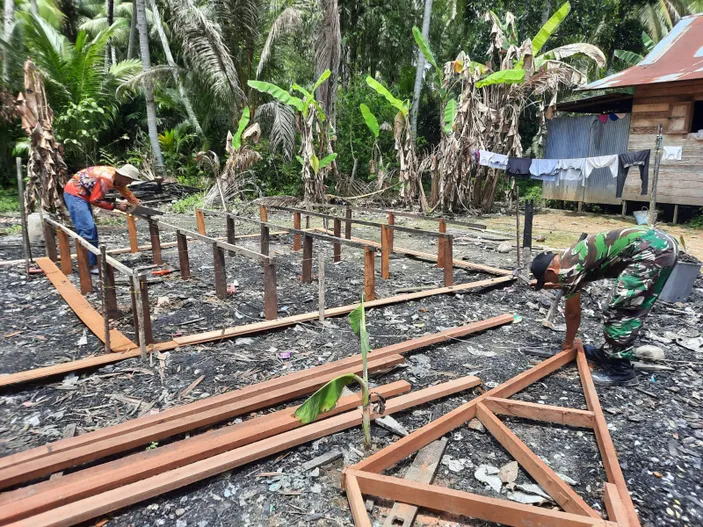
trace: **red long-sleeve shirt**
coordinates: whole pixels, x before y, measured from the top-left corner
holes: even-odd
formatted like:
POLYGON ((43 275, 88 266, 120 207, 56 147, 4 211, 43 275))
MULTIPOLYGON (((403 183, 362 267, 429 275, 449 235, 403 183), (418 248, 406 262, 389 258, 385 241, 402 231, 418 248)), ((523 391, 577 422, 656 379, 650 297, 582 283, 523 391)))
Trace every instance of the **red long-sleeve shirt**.
POLYGON ((139 200, 134 195, 126 186, 118 186, 114 184, 114 179, 117 171, 112 167, 106 166, 95 166, 88 167, 76 173, 64 187, 64 191, 74 196, 81 198, 93 205, 108 210, 114 210, 115 206, 111 203, 105 200, 106 193, 113 188, 117 191, 132 204, 139 204, 139 200))

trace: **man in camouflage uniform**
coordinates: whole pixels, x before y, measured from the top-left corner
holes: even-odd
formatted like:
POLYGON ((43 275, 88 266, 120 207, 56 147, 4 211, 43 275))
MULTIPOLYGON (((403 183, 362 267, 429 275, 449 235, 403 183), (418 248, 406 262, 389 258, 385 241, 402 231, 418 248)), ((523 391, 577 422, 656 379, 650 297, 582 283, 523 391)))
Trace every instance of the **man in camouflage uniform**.
POLYGON ((587 358, 605 367, 604 372, 592 375, 595 383, 611 385, 636 385, 637 378, 631 362, 634 342, 647 316, 664 286, 678 258, 678 245, 672 237, 657 229, 645 226, 638 226, 619 229, 586 237, 559 255, 549 252, 542 253, 534 259, 531 268, 532 272, 537 279, 536 289, 546 288, 561 288, 567 298, 565 312, 567 326, 566 337, 561 349, 571 349, 581 321, 580 291, 587 283, 606 278, 615 278, 616 282, 611 298, 603 313, 603 327, 605 342, 601 349, 590 346, 585 347, 587 358))

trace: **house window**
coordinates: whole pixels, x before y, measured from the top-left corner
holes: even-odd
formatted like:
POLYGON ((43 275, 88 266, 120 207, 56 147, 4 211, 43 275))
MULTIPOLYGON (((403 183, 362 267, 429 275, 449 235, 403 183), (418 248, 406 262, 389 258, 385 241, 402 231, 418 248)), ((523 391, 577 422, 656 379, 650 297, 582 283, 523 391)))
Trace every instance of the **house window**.
POLYGON ((693 133, 697 133, 699 130, 703 130, 703 100, 694 101, 693 112, 691 130, 689 130, 693 133))

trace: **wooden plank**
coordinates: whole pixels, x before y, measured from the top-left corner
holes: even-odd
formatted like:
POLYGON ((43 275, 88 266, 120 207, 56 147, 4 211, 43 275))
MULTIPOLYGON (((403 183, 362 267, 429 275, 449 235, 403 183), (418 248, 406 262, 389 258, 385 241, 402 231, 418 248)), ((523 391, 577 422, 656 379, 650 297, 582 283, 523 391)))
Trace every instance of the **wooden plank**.
POLYGON ((364 289, 365 301, 371 301, 375 300, 375 252, 372 248, 366 247, 364 253, 364 289))
POLYGON ((638 103, 633 105, 631 112, 633 116, 640 113, 657 112, 669 112, 670 107, 669 103, 663 102, 665 103, 656 103, 642 104, 638 103))
POLYGON ((278 314, 277 303, 277 285, 275 261, 273 259, 263 264, 264 276, 264 314, 266 320, 275 320, 278 314))
POLYGON ((56 237, 53 229, 47 222, 42 222, 43 233, 44 237, 46 254, 47 257, 54 262, 58 261, 56 241, 56 237))
POLYGON ((160 237, 159 228, 157 223, 153 221, 149 221, 149 227, 150 237, 152 249, 152 260, 155 265, 159 265, 163 264, 163 258, 162 260, 160 237))
MULTIPOLYGON (((69 423, 64 430, 63 438, 65 439, 73 437, 75 434, 77 426, 76 423, 69 423)), ((63 476, 63 472, 61 471, 55 473, 50 476, 50 481, 55 481, 63 476)), ((0 509, 0 514, 2 514, 2 509, 0 509)), ((4 497, 4 495, 0 495, 0 497, 4 497)), ((13 501, 15 500, 10 500, 13 501)))
POLYGON ((137 231, 136 220, 134 216, 128 213, 127 218, 127 222, 128 234, 130 245, 130 252, 135 253, 139 252, 138 240, 137 235, 137 231))
MULTIPOLYGON (((307 313, 280 318, 275 321, 261 322, 217 330, 193 335, 173 338, 179 346, 193 345, 211 341, 215 341, 278 328, 318 319, 319 315, 318 310, 307 313)), ((367 309, 425 298, 441 294, 460 293, 504 284, 515 280, 512 276, 501 277, 434 289, 426 290, 373 300, 365 304, 367 309)), ((324 316, 328 317, 345 315, 357 308, 359 303, 327 309, 324 316)))
MULTIPOLYGON (((437 440, 418 451, 413 463, 408 469, 404 477, 405 480, 427 484, 431 484, 448 442, 447 438, 442 438, 441 440, 437 440)), ((396 502, 384 522, 383 527, 412 527, 419 509, 417 506, 396 502)), ((349 496, 349 487, 347 483, 347 493, 349 496)))
POLYGON ((489 397, 484 402, 485 406, 494 413, 500 415, 504 415, 576 427, 587 428, 594 428, 594 416, 593 412, 569 408, 538 404, 516 400, 489 397))
POLYGON ((204 236, 207 236, 204 213, 200 208, 195 208, 195 213, 197 229, 200 234, 204 236))
MULTIPOLYGON (((187 485, 308 442, 361 424, 361 412, 356 409, 243 446, 193 463, 67 504, 52 509, 16 522, 13 527, 67 527, 187 485)), ((385 416, 456 393, 464 389, 462 384, 454 381, 392 398, 387 401, 385 416)), ((371 418, 380 417, 375 414, 371 418)))
POLYGON ((608 519, 618 524, 618 527, 629 527, 630 524, 627 512, 618 492, 616 485, 606 482, 604 485, 604 499, 606 510, 608 514, 608 519))
POLYGON ((545 490, 565 511, 593 517, 600 518, 598 514, 565 482, 543 461, 509 429, 483 404, 477 404, 477 416, 481 422, 493 436, 513 457, 534 480, 542 486, 545 490))
POLYGON ((347 473, 347 479, 346 494, 348 499, 355 527, 372 527, 365 505, 365 502, 358 483, 354 475, 355 474, 347 473))
POLYGON ((77 265, 79 277, 80 291, 83 294, 87 294, 92 293, 93 288, 87 249, 84 247, 76 240, 75 244, 77 257, 77 265))
MULTIPOLYGON (((35 261, 40 267, 62 297, 80 319, 88 328, 93 333, 104 342, 104 323, 103 318, 98 311, 94 309, 51 260, 47 258, 39 258, 35 261)), ((135 344, 115 328, 109 332, 112 350, 118 352, 136 348, 135 344)), ((6 385, 5 377, 0 377, 0 386, 6 385)))
POLYGON ((64 275, 69 275, 73 272, 72 265, 70 242, 68 235, 61 229, 57 229, 57 235, 61 266, 61 270, 64 275))
POLYGON ((525 527, 620 527, 603 519, 584 516, 517 503, 502 499, 491 498, 462 491, 415 482, 411 482, 396 478, 347 468, 345 475, 353 476, 357 482, 362 493, 391 500, 401 501, 433 510, 439 510, 462 516, 480 519, 508 526, 525 527))
MULTIPOLYGON (((294 417, 295 406, 248 420, 242 423, 213 430, 154 449, 144 451, 75 472, 63 477, 62 482, 45 481, 0 495, 0 524, 16 521, 51 509, 69 503, 185 465, 303 426, 298 418, 294 417)), ((335 408, 319 416, 319 421, 356 408, 360 405, 360 393, 340 398, 335 408)), ((383 397, 388 398, 409 392, 411 387, 403 380, 373 389, 383 397)))
POLYGON ((312 283, 312 277, 313 241, 312 236, 305 234, 303 237, 303 250, 302 273, 302 283, 312 283))
POLYGON ((574 359, 575 351, 571 350, 559 353, 553 357, 516 376, 511 379, 411 433, 353 466, 354 469, 378 473, 388 468, 442 436, 475 417, 477 404, 489 397, 509 397, 533 383, 557 370, 574 359))
MULTIPOLYGON (((41 457, 0 469, 0 488, 5 488, 75 466, 132 449, 182 433, 212 425, 253 411, 297 398, 311 393, 344 372, 360 374, 363 368, 361 364, 357 364, 340 372, 336 371, 252 397, 213 407, 208 410, 161 422, 150 427, 144 424, 133 430, 115 435, 114 429, 109 437, 88 443, 75 441, 69 445, 79 445, 59 452, 55 451, 41 457)), ((369 369, 374 370, 388 367, 403 361, 403 357, 398 354, 369 361, 369 369)))
POLYGON ((609 482, 615 484, 622 503, 626 509, 630 527, 641 527, 636 511, 628 490, 626 482, 617 458, 616 450, 608 429, 591 375, 581 341, 577 340, 576 345, 578 352, 576 358, 579 374, 588 409, 594 413, 595 425, 594 431, 605 471, 609 482))

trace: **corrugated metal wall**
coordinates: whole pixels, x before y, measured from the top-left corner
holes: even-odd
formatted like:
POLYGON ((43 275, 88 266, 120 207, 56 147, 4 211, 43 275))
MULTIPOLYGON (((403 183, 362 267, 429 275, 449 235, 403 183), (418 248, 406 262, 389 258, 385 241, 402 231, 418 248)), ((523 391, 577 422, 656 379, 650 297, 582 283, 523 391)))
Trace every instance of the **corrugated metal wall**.
MULTIPOLYGON (((595 116, 560 117, 547 122, 548 133, 547 137, 545 157, 552 159, 580 158, 623 153, 627 151, 631 115, 628 114, 625 118, 603 123, 595 116)), ((588 203, 619 204, 622 200, 615 198, 616 188, 616 181, 607 169, 595 169, 587 181, 584 188, 580 182, 543 183, 543 198, 573 201, 583 201, 588 203)))

